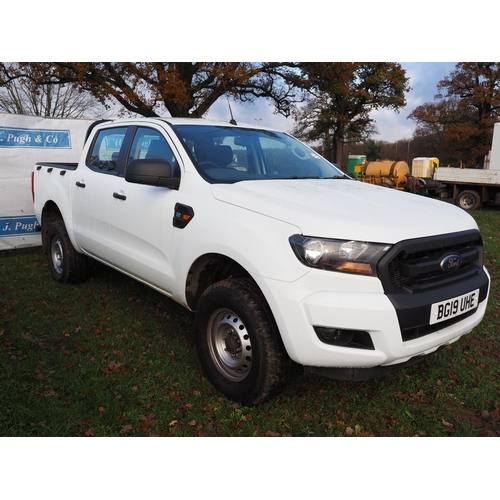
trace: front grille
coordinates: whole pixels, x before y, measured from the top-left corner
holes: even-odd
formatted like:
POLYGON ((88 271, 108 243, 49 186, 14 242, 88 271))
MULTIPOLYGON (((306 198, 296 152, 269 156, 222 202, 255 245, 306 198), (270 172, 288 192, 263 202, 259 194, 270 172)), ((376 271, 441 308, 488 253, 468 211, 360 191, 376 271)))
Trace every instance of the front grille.
POLYGON ((479 231, 472 230, 452 234, 404 241, 394 245, 380 263, 377 270, 386 294, 393 304, 397 313, 403 342, 427 335, 464 319, 468 315, 463 315, 441 323, 429 325, 431 305, 468 292, 480 287, 480 302, 487 296, 488 282, 483 270, 483 245, 479 231), (441 261, 451 254, 460 256, 461 264, 451 271, 446 272, 441 269, 441 261))
POLYGON ((386 291, 390 293, 407 292, 413 293, 430 289, 464 279, 472 272, 482 269, 483 253, 482 241, 478 231, 468 231, 462 233, 428 238, 404 241, 394 246, 382 263, 379 273, 386 291), (451 253, 459 255, 462 260, 461 266, 452 272, 445 272, 441 269, 440 264, 444 257, 451 253))

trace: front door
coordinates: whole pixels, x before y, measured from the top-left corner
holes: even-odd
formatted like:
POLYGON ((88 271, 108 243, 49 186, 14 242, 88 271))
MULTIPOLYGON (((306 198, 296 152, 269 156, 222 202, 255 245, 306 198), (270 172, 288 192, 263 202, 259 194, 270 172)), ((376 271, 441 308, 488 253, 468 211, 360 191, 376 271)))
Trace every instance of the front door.
MULTIPOLYGON (((169 293, 172 288, 171 283, 174 273, 172 261, 174 230, 173 223, 174 207, 178 199, 178 190, 130 183, 121 175, 115 179, 113 191, 109 206, 110 246, 111 258, 113 265, 169 293)), ((179 169, 179 165, 171 147, 160 130, 150 127, 137 127, 126 162, 134 159, 151 158, 167 160, 174 169, 179 169)))

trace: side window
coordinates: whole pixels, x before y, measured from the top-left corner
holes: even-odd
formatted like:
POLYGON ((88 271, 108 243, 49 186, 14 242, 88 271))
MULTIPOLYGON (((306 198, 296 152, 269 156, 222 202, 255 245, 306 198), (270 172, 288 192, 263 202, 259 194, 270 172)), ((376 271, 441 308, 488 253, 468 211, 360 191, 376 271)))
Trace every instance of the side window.
POLYGON ((113 174, 117 173, 117 166, 118 156, 123 143, 127 131, 127 127, 104 129, 99 132, 95 140, 90 154, 87 160, 87 165, 92 169, 96 171, 113 174))
POLYGON ((136 132, 129 154, 127 163, 132 160, 137 159, 159 159, 167 161, 171 165, 174 170, 177 166, 177 162, 171 148, 161 133, 153 129, 143 127, 139 127, 136 132))

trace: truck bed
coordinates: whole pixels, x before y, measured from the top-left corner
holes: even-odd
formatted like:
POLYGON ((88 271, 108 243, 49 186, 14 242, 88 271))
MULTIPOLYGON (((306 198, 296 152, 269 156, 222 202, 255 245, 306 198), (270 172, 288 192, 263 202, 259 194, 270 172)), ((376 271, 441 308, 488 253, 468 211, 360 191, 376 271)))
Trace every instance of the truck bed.
POLYGON ((434 173, 434 180, 441 182, 455 184, 469 184, 500 186, 500 170, 465 169, 445 167, 438 167, 434 173))

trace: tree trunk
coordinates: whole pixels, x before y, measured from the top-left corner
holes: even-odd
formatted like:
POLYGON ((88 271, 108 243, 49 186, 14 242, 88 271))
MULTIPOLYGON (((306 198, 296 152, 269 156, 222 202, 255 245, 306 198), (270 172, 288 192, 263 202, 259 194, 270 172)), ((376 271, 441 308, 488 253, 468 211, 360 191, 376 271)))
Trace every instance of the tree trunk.
POLYGON ((337 165, 341 166, 343 153, 343 139, 341 138, 335 138, 334 149, 334 161, 337 165))

